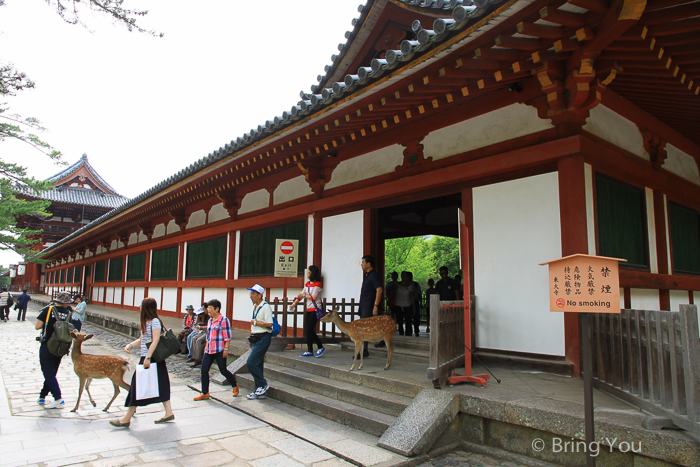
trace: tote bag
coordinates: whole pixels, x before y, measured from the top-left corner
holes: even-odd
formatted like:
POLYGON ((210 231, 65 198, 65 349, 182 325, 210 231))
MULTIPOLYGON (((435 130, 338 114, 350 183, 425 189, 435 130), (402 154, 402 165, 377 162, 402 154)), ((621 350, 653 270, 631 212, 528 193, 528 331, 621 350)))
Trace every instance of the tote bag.
POLYGON ((139 364, 136 368, 136 400, 141 400, 159 397, 159 390, 157 368, 157 363, 151 363, 149 368, 145 369, 143 365, 139 364))

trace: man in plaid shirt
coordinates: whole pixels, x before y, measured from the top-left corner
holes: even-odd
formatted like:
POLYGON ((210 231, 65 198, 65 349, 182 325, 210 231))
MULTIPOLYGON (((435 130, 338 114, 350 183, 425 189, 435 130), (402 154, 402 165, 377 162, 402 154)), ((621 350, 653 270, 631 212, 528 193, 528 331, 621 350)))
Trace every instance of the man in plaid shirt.
POLYGON ((215 360, 221 374, 232 384, 234 397, 239 394, 239 387, 233 374, 227 369, 226 364, 231 338, 232 336, 230 322, 227 318, 220 313, 221 309, 221 304, 219 300, 214 299, 207 302, 207 311, 210 317, 207 327, 206 334, 207 343, 202 361, 201 370, 202 393, 193 399, 197 401, 209 399, 209 371, 212 364, 215 360))

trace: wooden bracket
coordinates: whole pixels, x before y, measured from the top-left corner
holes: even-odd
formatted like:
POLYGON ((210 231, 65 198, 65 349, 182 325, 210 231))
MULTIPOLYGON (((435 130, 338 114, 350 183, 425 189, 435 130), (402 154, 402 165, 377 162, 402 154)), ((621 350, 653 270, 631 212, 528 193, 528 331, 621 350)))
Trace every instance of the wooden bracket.
POLYGON ((644 147, 650 157, 650 160, 654 169, 659 170, 663 165, 667 157, 666 144, 668 142, 650 130, 638 126, 639 129, 643 137, 644 147))
POLYGON ((225 191, 217 194, 217 198, 223 202, 223 206, 227 211, 232 220, 235 220, 237 216, 237 213, 240 208, 243 196, 237 195, 235 191, 225 191))
POLYGON ((173 219, 180 229, 182 231, 184 231, 189 220, 190 215, 183 210, 176 211, 171 211, 167 214, 173 219))
POLYGON ((399 144, 404 147, 403 156, 404 157, 402 165, 396 166, 395 170, 398 171, 407 169, 412 167, 416 167, 427 163, 432 162, 432 157, 424 157, 424 145, 420 144, 427 135, 423 135, 399 144))
POLYGON ((307 164, 305 167, 300 161, 296 164, 304 175, 306 181, 318 199, 322 196, 325 185, 330 181, 333 171, 336 166, 328 167, 323 167, 313 164, 307 164))
POLYGON ((149 242, 152 238, 154 231, 154 227, 150 224, 144 224, 136 226, 140 229, 144 236, 146 236, 146 237, 149 242))

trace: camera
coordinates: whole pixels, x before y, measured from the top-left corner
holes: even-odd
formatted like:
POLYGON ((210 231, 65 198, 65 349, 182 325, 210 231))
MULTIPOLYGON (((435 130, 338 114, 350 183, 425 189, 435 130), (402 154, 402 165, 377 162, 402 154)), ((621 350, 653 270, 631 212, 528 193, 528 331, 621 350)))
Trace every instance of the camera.
POLYGON ((43 335, 36 336, 36 341, 41 342, 43 341, 43 335))

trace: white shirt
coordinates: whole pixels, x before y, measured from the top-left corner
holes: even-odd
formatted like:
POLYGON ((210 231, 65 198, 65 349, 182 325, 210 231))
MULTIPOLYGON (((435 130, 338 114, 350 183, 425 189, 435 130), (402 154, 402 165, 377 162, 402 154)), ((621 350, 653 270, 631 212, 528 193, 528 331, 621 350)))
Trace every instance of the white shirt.
MULTIPOLYGON (((273 314, 270 306, 267 302, 263 300, 260 304, 254 305, 253 310, 253 315, 252 319, 254 319, 259 322, 269 324, 273 322, 272 319, 273 314)), ((253 325, 251 323, 251 333, 255 334, 265 332, 272 332, 271 327, 265 327, 253 325)))

